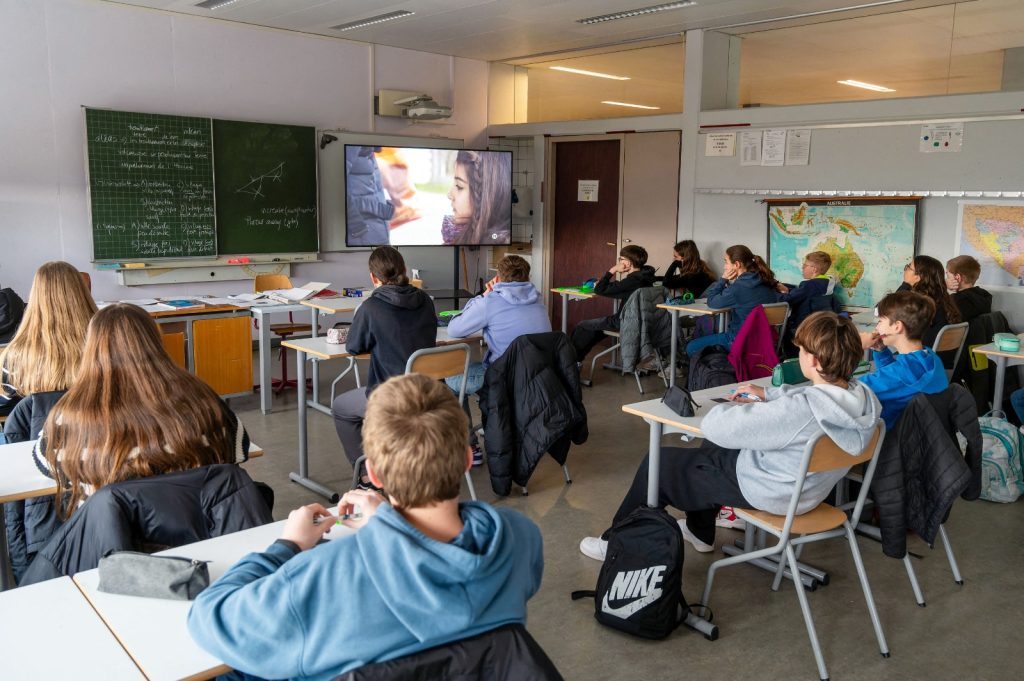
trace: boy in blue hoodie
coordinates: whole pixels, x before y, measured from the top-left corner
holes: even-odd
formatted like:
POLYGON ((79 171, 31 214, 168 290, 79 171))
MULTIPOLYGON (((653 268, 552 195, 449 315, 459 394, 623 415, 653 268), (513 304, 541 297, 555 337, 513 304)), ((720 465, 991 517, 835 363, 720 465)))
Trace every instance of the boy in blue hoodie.
POLYGON ((787 350, 793 349, 791 339, 799 325, 814 311, 829 309, 835 312, 839 312, 833 296, 836 280, 826 274, 833 264, 830 255, 823 251, 816 251, 806 254, 801 270, 804 280, 797 286, 780 284, 778 289, 780 293, 778 300, 789 304, 791 312, 787 327, 787 350))
POLYGON ((948 388, 948 381, 941 359, 932 349, 923 345, 922 336, 932 322, 935 312, 935 303, 925 295, 908 291, 900 291, 885 296, 876 307, 877 324, 875 332, 860 333, 864 350, 871 349, 875 368, 860 381, 875 393, 882 405, 882 416, 889 431, 893 429, 907 404, 918 393, 935 394, 948 388))
POLYGON ((197 598, 188 615, 189 632, 202 647, 238 671, 263 678, 329 680, 365 664, 397 658, 513 623, 526 623, 526 602, 539 589, 543 567, 540 529, 518 512, 477 502, 458 502, 461 480, 470 463, 466 437, 468 421, 448 388, 422 375, 404 375, 380 384, 369 398, 363 430, 368 472, 374 483, 388 491, 389 503, 371 490, 352 490, 343 497, 337 509, 342 518, 358 509, 362 516, 340 522, 359 531, 316 546, 335 523, 335 517, 317 503, 292 511, 279 540, 262 552, 244 557, 197 598))

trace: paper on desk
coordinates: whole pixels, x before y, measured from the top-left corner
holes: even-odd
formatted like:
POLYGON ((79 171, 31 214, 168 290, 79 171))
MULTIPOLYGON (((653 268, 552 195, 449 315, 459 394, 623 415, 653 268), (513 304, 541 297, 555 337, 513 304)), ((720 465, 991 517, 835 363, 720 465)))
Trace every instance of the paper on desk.
POLYGON ((142 309, 148 313, 168 311, 176 310, 177 308, 173 306, 160 303, 156 303, 149 305, 141 305, 142 309))
POLYGON ((204 297, 196 300, 207 305, 229 305, 241 307, 245 307, 246 306, 244 301, 236 300, 231 298, 217 297, 204 297))
MULTIPOLYGON (((249 294, 235 294, 228 297, 234 301, 241 301, 250 302, 256 300, 261 299, 265 297, 264 293, 253 293, 249 294)), ((235 302, 231 303, 235 305, 235 302)))
POLYGON ((142 298, 144 299, 123 300, 119 302, 136 305, 142 307, 153 305, 159 303, 155 298, 142 298))

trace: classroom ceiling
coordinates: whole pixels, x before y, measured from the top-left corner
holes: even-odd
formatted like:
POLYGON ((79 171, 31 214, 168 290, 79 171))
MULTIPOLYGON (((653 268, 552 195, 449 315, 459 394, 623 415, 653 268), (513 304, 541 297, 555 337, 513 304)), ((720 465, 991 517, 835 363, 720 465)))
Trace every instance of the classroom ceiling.
MULTIPOLYGON (((852 8, 846 16, 893 12, 909 8, 950 4, 952 0, 698 0, 695 5, 648 15, 588 25, 577 23, 578 19, 660 4, 668 0, 439 0, 237 0, 214 10, 197 6, 201 0, 115 0, 123 4, 257 25, 488 61, 502 61, 568 50, 583 49, 683 32, 694 28, 717 28, 754 22, 777 21, 796 16, 852 8), (414 15, 354 30, 338 31, 332 27, 404 10, 414 15)), ((764 28, 767 24, 755 23, 729 32, 764 28)), ((830 14, 798 19, 804 21, 836 16, 830 14)))

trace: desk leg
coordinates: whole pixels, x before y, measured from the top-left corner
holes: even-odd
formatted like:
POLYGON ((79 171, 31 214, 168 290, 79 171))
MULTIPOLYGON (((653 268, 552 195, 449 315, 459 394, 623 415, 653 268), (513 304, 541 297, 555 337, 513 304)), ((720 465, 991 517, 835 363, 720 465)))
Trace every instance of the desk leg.
POLYGON ((273 392, 272 385, 271 352, 271 340, 270 325, 266 316, 257 317, 260 325, 258 344, 260 372, 260 406, 263 414, 269 414, 272 409, 272 396, 273 392))
POLYGON ((13 574, 11 568, 6 532, 4 509, 4 505, 0 503, 0 593, 15 586, 13 574))
POLYGON ((729 311, 725 311, 718 315, 718 333, 724 333, 728 330, 729 316, 729 311))
POLYGON ((670 373, 669 384, 669 388, 674 387, 676 376, 677 349, 678 341, 679 319, 679 311, 675 309, 670 310, 672 327, 671 332, 670 357, 670 364, 669 369, 670 373))
MULTIPOLYGON (((312 398, 315 403, 319 403, 319 362, 312 362, 312 398)), ((318 331, 319 311, 315 308, 311 308, 311 337, 315 338, 318 337, 318 331)))
POLYGON ((996 411, 1002 411, 1002 406, 1005 378, 1005 373, 1008 362, 1007 358, 1003 356, 995 356, 996 368, 995 384, 992 409, 996 411))
POLYGON ((337 493, 314 481, 308 477, 307 409, 306 402, 305 377, 305 369, 307 357, 305 352, 296 352, 297 361, 298 401, 298 439, 299 473, 291 472, 288 477, 293 481, 327 498, 332 502, 337 502, 340 497, 337 493))
POLYGON ((564 294, 560 294, 562 301, 562 310, 561 331, 567 335, 567 323, 568 309, 569 297, 564 294))

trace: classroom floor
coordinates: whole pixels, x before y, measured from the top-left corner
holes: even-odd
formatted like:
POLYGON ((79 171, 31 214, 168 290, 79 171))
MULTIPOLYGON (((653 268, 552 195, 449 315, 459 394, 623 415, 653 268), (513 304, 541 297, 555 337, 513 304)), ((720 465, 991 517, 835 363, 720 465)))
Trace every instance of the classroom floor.
MULTIPOLYGON (((717 574, 711 603, 721 636, 713 643, 683 626, 664 641, 645 641, 602 627, 593 618, 593 601, 570 601, 570 591, 594 588, 600 564, 579 554, 579 540, 604 531, 647 448, 648 427, 641 419, 621 412, 620 405, 662 395, 662 382, 652 375, 643 380, 647 396, 639 396, 633 378, 599 370, 593 387, 584 391, 590 426, 590 442, 570 450, 569 463, 574 483, 565 486, 559 467, 550 457, 541 463, 531 480, 529 496, 494 497, 484 467, 471 473, 480 499, 517 509, 538 524, 544 536, 545 570, 542 588, 530 602, 528 628, 568 680, 617 681, 676 679, 817 679, 816 668, 792 584, 785 581, 779 593, 771 592, 769 573, 747 566, 728 567, 717 574)), ((807 595, 832 680, 1006 679, 1020 674, 1024 578, 1024 500, 1012 505, 957 501, 947 525, 965 583, 955 585, 941 545, 932 550, 914 536, 909 544, 928 607, 916 606, 902 562, 883 557, 880 544, 861 537, 860 545, 891 652, 889 660, 880 657, 848 549, 841 539, 807 547, 802 559, 830 571, 831 584, 807 595)), ((277 495, 274 517, 283 519, 293 507, 322 499, 288 480, 288 472, 296 469, 297 416, 294 390, 275 398, 273 414, 261 415, 257 396, 233 399, 230 404, 267 455, 246 465, 252 477, 270 483, 277 495)), ((329 416, 309 410, 311 477, 341 490, 347 488, 351 474, 329 416)), ((692 602, 700 597, 709 563, 723 555, 686 553, 683 590, 692 602)), ((719 528, 716 545, 730 542, 742 533, 719 528)), ((337 372, 328 362, 323 391, 337 372)), ((678 437, 666 436, 665 443, 678 444, 678 437)))

